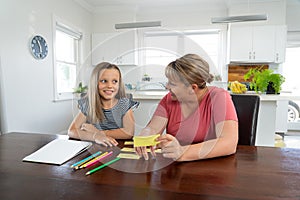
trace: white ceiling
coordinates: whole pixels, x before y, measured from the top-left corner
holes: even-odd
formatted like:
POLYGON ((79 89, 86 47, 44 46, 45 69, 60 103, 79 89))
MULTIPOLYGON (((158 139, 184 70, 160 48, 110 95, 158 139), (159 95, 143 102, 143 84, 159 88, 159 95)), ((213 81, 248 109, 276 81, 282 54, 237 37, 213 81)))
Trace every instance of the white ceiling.
POLYGON ((205 4, 209 3, 213 5, 214 4, 225 4, 223 3, 231 0, 82 0, 84 1, 91 6, 95 7, 106 6, 143 6, 150 5, 148 6, 159 5, 171 5, 169 4, 176 5, 182 5, 193 4, 197 3, 197 4, 201 3, 205 4))
POLYGON ((248 1, 246 0, 73 0, 76 2, 87 9, 92 12, 98 9, 100 9, 104 7, 117 7, 138 8, 138 7, 142 8, 159 7, 157 6, 162 7, 170 8, 170 4, 172 7, 183 6, 195 6, 195 5, 203 7, 201 8, 214 7, 223 7, 221 8, 227 7, 228 3, 232 2, 233 1, 248 1))
MULTIPOLYGON (((155 7, 159 6, 168 8, 170 5, 175 6, 201 6, 201 9, 218 7, 219 8, 225 9, 229 7, 234 4, 248 4, 260 2, 277 2, 283 0, 73 0, 92 12, 100 8, 107 7, 129 7, 133 8, 142 7, 155 7)), ((300 5, 300 0, 286 0, 287 5, 300 5)))
MULTIPOLYGON (((169 5, 174 5, 172 6, 181 5, 191 5, 200 4, 204 6, 213 6, 217 5, 221 6, 234 4, 241 3, 248 3, 248 4, 260 2, 270 2, 274 1, 274 2, 279 1, 281 0, 74 0, 76 1, 85 3, 92 7, 111 6, 140 6, 169 5)), ((300 0, 286 0, 288 4, 291 4, 300 3, 300 0)))

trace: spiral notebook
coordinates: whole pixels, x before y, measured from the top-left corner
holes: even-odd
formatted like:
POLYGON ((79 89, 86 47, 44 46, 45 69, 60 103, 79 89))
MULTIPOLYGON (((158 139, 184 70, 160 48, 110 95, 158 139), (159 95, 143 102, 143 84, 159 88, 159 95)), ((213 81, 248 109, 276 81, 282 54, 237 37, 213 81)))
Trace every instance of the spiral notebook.
POLYGON ((59 139, 55 139, 31 154, 22 159, 24 161, 42 163, 61 165, 89 148, 92 144, 91 142, 73 140, 59 139))

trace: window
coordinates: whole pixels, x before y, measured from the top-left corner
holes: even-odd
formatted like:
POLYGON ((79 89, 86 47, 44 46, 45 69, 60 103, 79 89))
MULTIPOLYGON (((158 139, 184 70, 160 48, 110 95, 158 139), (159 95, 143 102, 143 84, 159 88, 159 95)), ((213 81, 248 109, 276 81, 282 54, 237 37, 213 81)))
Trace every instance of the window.
POLYGON ((144 35, 144 53, 142 59, 145 66, 144 74, 148 74, 151 78, 159 80, 164 78, 164 73, 160 72, 163 72, 166 65, 177 58, 185 54, 190 53, 194 53, 198 54, 206 59, 212 67, 211 73, 216 74, 222 75, 223 69, 219 66, 222 66, 221 50, 222 48, 221 31, 217 30, 206 30, 204 31, 195 31, 173 32, 169 31, 153 32, 146 32, 144 35))
POLYGON ((56 22, 55 29, 55 37, 54 35, 55 40, 54 47, 55 47, 54 76, 55 100, 63 100, 72 99, 72 95, 73 89, 76 85, 77 69, 79 69, 79 60, 78 56, 79 50, 79 41, 81 37, 80 33, 68 27, 63 24, 56 22))
POLYGON ((299 64, 300 46, 300 32, 297 31, 287 32, 287 41, 286 56, 285 61, 283 64, 282 69, 283 75, 286 79, 282 86, 283 90, 286 90, 295 92, 299 94, 300 94, 299 79, 300 68, 298 62, 299 64))
POLYGON ((286 90, 295 92, 299 94, 300 94, 299 78, 300 70, 299 64, 300 46, 298 47, 290 47, 286 48, 286 57, 285 61, 283 65, 283 75, 286 79, 282 87, 286 90))

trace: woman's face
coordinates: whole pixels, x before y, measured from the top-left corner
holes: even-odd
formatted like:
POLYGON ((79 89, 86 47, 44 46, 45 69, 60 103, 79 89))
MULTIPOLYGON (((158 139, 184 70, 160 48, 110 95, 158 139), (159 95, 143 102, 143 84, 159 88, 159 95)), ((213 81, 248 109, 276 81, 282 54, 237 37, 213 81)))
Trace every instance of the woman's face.
POLYGON ((168 78, 168 81, 166 85, 166 88, 170 91, 172 100, 184 101, 187 97, 188 96, 188 92, 190 88, 185 85, 182 81, 178 80, 173 80, 168 78))
POLYGON ((119 89, 120 75, 118 70, 116 69, 104 69, 100 74, 98 85, 98 90, 101 97, 106 100, 110 100, 114 98, 117 94, 119 89))

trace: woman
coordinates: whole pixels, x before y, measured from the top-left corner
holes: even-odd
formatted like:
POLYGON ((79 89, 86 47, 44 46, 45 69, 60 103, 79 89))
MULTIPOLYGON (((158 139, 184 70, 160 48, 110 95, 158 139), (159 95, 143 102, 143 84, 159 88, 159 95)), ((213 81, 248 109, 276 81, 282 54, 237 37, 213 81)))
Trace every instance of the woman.
POLYGON ((105 62, 102 62, 95 67, 91 75, 89 83, 88 96, 78 100, 80 111, 74 119, 69 128, 68 135, 73 138, 94 141, 105 146, 115 146, 119 143, 114 139, 127 139, 132 138, 134 131, 134 118, 132 109, 138 106, 139 103, 126 98, 120 70, 116 65, 105 62))
MULTIPOLYGON (((166 88, 170 91, 160 102, 152 118, 146 127, 141 131, 140 135, 158 134, 163 134, 156 139, 164 157, 171 158, 178 161, 188 161, 228 155, 235 153, 238 140, 238 124, 236 112, 230 95, 226 90, 212 86, 208 87, 206 84, 211 82, 213 77, 209 72, 209 66, 207 62, 197 55, 193 54, 188 54, 172 62, 166 67, 165 72, 168 82, 166 88), (166 134, 161 133, 166 129, 166 134)), ((148 155, 145 146, 135 148, 138 155, 143 156, 148 160, 148 155)), ((151 146, 151 154, 155 155, 154 151, 155 147, 151 146)))

